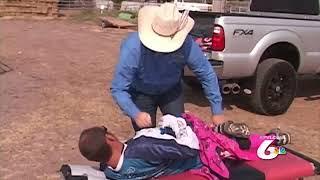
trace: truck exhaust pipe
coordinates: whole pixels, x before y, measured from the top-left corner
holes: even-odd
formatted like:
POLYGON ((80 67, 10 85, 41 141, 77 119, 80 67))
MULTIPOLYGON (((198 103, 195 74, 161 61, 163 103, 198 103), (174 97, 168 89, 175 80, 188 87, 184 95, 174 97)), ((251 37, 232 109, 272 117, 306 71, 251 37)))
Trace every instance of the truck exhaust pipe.
POLYGON ((252 94, 252 90, 248 89, 244 89, 243 92, 247 95, 251 95, 252 94))
POLYGON ((232 85, 230 84, 226 84, 224 85, 223 85, 222 89, 222 93, 226 95, 231 93, 232 87, 232 85))
POLYGON ((226 95, 231 94, 236 94, 234 95, 240 94, 241 90, 240 84, 239 86, 237 83, 233 83, 231 84, 224 84, 222 87, 222 93, 226 95))
POLYGON ((232 87, 231 92, 234 94, 239 94, 241 92, 241 88, 238 84, 234 83, 233 85, 232 83, 232 87))

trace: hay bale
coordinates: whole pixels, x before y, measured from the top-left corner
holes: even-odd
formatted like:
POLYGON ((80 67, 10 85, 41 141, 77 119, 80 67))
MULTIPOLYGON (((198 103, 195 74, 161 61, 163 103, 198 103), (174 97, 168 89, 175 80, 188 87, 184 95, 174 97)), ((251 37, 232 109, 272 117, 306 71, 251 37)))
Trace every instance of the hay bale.
POLYGON ((57 16, 58 14, 58 0, 36 0, 38 1, 30 0, 26 0, 22 1, 18 0, 12 0, 8 1, 1 1, 0 6, 0 16, 18 16, 31 15, 52 16, 57 16))

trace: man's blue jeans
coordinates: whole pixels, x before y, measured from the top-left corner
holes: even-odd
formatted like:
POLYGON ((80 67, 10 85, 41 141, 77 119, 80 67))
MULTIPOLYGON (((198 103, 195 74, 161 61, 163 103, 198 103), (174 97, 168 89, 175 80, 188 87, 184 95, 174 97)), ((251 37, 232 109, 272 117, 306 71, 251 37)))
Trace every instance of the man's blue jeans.
MULTIPOLYGON (((180 84, 175 87, 162 94, 158 95, 150 95, 145 93, 134 91, 131 93, 132 99, 133 101, 142 112, 146 112, 150 114, 152 122, 152 127, 156 127, 156 120, 157 108, 159 107, 163 115, 168 114, 170 114, 178 117, 182 115, 183 112, 184 114, 184 102, 183 89, 181 84, 180 84)), ((132 118, 132 125, 135 131, 141 130, 140 129, 136 124, 134 120, 132 118)))

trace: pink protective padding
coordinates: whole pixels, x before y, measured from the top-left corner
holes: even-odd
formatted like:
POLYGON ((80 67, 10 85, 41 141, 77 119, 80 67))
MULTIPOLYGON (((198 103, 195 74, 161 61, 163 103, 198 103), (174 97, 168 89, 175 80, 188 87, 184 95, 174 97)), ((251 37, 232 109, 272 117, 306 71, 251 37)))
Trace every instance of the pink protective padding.
POLYGON ((193 174, 191 172, 187 171, 186 172, 174 175, 166 176, 159 177, 158 180, 208 180, 207 178, 199 175, 193 174))
POLYGON ((245 162, 249 165, 259 170, 260 171, 264 172, 266 179, 267 180, 292 180, 301 177, 313 176, 314 174, 313 165, 309 162, 297 156, 290 153, 291 152, 286 152, 288 153, 284 155, 278 155, 275 159, 271 160, 263 160, 251 161, 245 162))

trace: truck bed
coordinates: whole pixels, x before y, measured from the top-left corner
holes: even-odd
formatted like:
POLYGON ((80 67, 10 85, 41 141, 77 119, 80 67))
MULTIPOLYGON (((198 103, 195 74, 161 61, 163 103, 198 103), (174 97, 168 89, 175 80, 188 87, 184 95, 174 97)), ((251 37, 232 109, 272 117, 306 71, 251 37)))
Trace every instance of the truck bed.
POLYGON ((286 19, 301 20, 316 21, 320 21, 320 15, 310 15, 290 14, 282 13, 258 12, 250 11, 242 13, 223 13, 211 12, 207 12, 191 11, 190 14, 191 17, 196 20, 196 25, 197 23, 201 23, 201 18, 202 19, 211 19, 211 21, 215 19, 216 18, 223 16, 231 16, 250 17, 254 17, 269 18, 286 19), (199 19, 200 21, 200 22, 197 22, 199 19))

